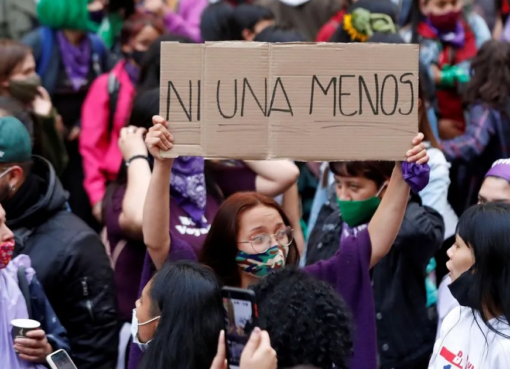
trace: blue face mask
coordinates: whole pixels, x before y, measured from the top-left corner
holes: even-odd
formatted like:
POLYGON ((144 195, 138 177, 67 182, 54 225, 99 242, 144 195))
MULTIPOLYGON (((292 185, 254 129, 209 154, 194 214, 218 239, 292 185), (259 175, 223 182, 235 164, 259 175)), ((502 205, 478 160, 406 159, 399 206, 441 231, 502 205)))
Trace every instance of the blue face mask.
POLYGON ((136 314, 136 309, 133 309, 133 315, 131 327, 131 332, 133 340, 133 344, 134 342, 139 348, 142 352, 146 352, 148 348, 149 343, 153 340, 152 339, 145 343, 143 343, 139 341, 138 332, 139 326, 147 325, 148 324, 156 320, 160 319, 160 316, 154 318, 149 320, 149 321, 143 323, 139 323, 136 314))

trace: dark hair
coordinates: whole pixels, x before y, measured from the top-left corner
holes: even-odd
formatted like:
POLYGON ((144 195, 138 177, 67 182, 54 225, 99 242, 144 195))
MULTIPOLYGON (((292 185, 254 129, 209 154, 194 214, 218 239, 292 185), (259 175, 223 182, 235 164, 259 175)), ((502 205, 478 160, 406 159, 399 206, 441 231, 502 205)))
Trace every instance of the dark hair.
POLYGON ((120 34, 120 40, 122 45, 128 44, 132 38, 136 37, 136 36, 144 27, 149 26, 153 27, 160 35, 165 33, 165 26, 161 18, 149 13, 135 12, 137 13, 132 14, 128 19, 124 21, 120 34))
POLYGON ((340 369, 348 369, 353 347, 352 338, 352 319, 348 308, 343 300, 331 286, 316 279, 304 272, 292 267, 288 267, 271 274, 252 287, 256 294, 258 305, 260 328, 268 331, 271 339, 271 344, 277 353, 278 367, 288 368, 299 365, 308 364, 318 368, 330 369, 334 366, 340 369))
POLYGON ((489 40, 483 44, 474 58, 471 63, 471 79, 468 84, 464 100, 465 104, 483 103, 493 108, 504 112, 508 109, 510 80, 510 45, 506 42, 494 40, 489 40))
POLYGON ((476 205, 466 210, 460 218, 457 227, 457 234, 474 252, 475 262, 472 268, 473 274, 473 282, 471 286, 472 295, 477 302, 482 302, 482 308, 479 312, 485 325, 492 331, 505 338, 510 337, 498 331, 487 321, 493 317, 498 317, 502 315, 506 318, 507 324, 510 320, 510 273, 510 205, 501 203, 489 203, 476 205))
POLYGON ((17 41, 6 39, 0 39, 0 89, 2 88, 1 83, 9 79, 15 68, 31 53, 31 49, 27 46, 17 41))
POLYGON ((436 148, 440 147, 435 135, 432 130, 428 116, 428 107, 431 103, 427 95, 426 89, 427 83, 430 78, 427 71, 423 68, 420 62, 419 97, 421 101, 418 111, 419 125, 419 132, 423 133, 424 137, 424 141, 430 142, 431 147, 436 148))
MULTIPOLYGON (((390 0, 359 0, 350 6, 346 14, 351 14, 355 9, 360 8, 366 9, 372 13, 379 13, 389 15, 395 25, 397 24, 398 7, 390 0)), ((344 21, 342 21, 335 32, 332 36, 330 42, 348 43, 353 42, 358 42, 358 40, 353 40, 344 28, 344 21)))
POLYGON ((107 4, 107 9, 110 14, 114 13, 118 13, 125 19, 131 16, 135 11, 135 0, 109 0, 107 4))
POLYGON ((273 20, 274 16, 271 10, 265 7, 257 5, 247 4, 241 4, 234 9, 234 17, 239 29, 242 31, 246 29, 253 31, 257 23, 263 20, 273 20))
POLYGON ((221 1, 207 6, 202 13, 200 26, 201 38, 205 41, 229 41, 242 40, 242 31, 237 24, 234 15, 234 8, 229 4, 221 1))
MULTIPOLYGON (((257 206, 261 205, 275 209, 281 216, 285 225, 290 226, 290 221, 280 205, 271 198, 255 192, 241 192, 233 195, 226 199, 219 209, 212 223, 203 245, 200 257, 200 262, 211 267, 216 273, 224 285, 236 287, 241 286, 241 275, 236 260, 238 249, 237 237, 240 229, 240 219, 245 212, 257 206)), ((299 261, 299 254, 295 240, 289 245, 289 252, 286 261, 286 265, 296 265, 299 261)))
POLYGON ((145 54, 140 69, 140 75, 137 87, 137 95, 155 88, 159 88, 160 81, 161 59, 161 43, 163 42, 170 41, 184 43, 193 43, 190 39, 173 34, 165 34, 156 39, 145 54))
POLYGON ((378 187, 382 186, 384 182, 390 178, 395 164, 394 162, 386 161, 352 161, 350 162, 330 162, 329 165, 330 169, 334 175, 345 177, 363 177, 375 182, 378 187))
POLYGON ((255 36, 254 41, 263 42, 275 43, 280 42, 305 42, 306 40, 304 36, 296 30, 289 30, 273 25, 271 26, 265 28, 265 29, 255 36))
POLYGON ((224 317, 220 285, 213 271, 205 266, 189 261, 181 261, 166 265, 154 276, 150 290, 151 309, 154 316, 161 315, 154 337, 143 358, 141 367, 148 369, 164 368, 183 369, 209 369, 216 354, 219 333, 223 329, 224 317))

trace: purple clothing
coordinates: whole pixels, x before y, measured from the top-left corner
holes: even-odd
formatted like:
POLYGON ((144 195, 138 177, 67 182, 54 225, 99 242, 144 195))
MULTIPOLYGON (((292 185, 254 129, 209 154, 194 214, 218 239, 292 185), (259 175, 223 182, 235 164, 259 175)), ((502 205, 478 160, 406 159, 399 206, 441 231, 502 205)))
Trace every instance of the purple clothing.
POLYGON ((338 251, 332 258, 308 266, 303 269, 316 278, 330 284, 346 302, 353 315, 355 330, 353 340, 354 344, 353 348, 354 352, 351 363, 350 368, 355 369, 377 369, 376 321, 374 299, 372 289, 370 273, 370 264, 372 249, 368 228, 357 232, 357 236, 350 235, 344 238, 338 251))
POLYGON ((403 176, 405 181, 410 187, 411 191, 417 194, 426 187, 429 181, 430 175, 430 168, 428 164, 421 165, 413 163, 403 162, 401 167, 403 176))
MULTIPOLYGON (((167 262, 175 262, 181 260, 191 260, 196 261, 196 255, 188 244, 177 237, 174 237, 171 231, 171 247, 167 262)), ((141 295, 142 290, 150 280, 154 274, 156 269, 147 253, 143 265, 143 271, 138 295, 141 295)), ((132 344, 130 350, 128 365, 128 369, 137 369, 142 358, 143 354, 135 344, 132 344)))
POLYGON ((112 193, 111 197, 107 202, 105 210, 105 216, 108 241, 110 248, 110 252, 114 257, 114 280, 117 299, 119 319, 124 322, 130 322, 132 318, 132 310, 138 297, 138 290, 140 283, 143 267, 143 262, 146 252, 146 247, 142 241, 132 240, 126 237, 120 225, 119 220, 122 209, 122 205, 126 189, 125 187, 118 187, 112 193), (117 249, 122 247, 122 251, 117 249))
POLYGON ((168 32, 189 38, 196 42, 202 42, 200 31, 200 24, 202 12, 208 5, 208 0, 180 0, 177 12, 171 11, 164 16, 164 22, 168 32))
POLYGON ((139 79, 140 71, 140 67, 134 64, 128 60, 126 60, 124 64, 124 69, 133 85, 136 85, 139 79))
POLYGON ((68 77, 70 80, 75 92, 80 90, 80 88, 88 82, 87 76, 88 76, 91 54, 91 45, 88 38, 84 37, 77 47, 69 42, 62 32, 57 32, 57 38, 63 63, 68 77))
POLYGON ((210 195, 208 195, 205 210, 200 223, 195 223, 189 215, 173 196, 170 200, 170 223, 171 231, 184 241, 191 245, 196 254, 198 254, 202 246, 210 227, 210 225, 220 205, 216 199, 210 195))
POLYGON ((510 160, 508 159, 503 159, 496 161, 489 171, 487 173, 485 177, 496 177, 504 179, 510 182, 510 160))
POLYGON ((510 42, 510 19, 508 19, 505 24, 502 34, 501 39, 503 41, 510 42))
POLYGON ((30 283, 35 273, 34 269, 31 266, 30 258, 26 255, 20 255, 9 263, 6 268, 0 270, 0 357, 2 361, 2 367, 12 369, 43 369, 46 367, 42 364, 31 363, 21 359, 14 351, 11 333, 12 327, 10 322, 15 319, 25 319, 29 318, 27 308, 27 304, 19 288, 18 281, 17 272, 20 266, 26 267, 27 282, 30 283))
POLYGON ((434 27, 431 22, 427 18, 426 22, 428 26, 432 29, 442 43, 450 44, 452 46, 458 49, 463 48, 465 41, 465 32, 461 22, 458 22, 454 31, 441 31, 434 27))
POLYGON ((195 224, 203 225, 203 218, 205 214, 206 202, 206 187, 204 171, 204 159, 201 157, 182 156, 175 159, 172 168, 171 182, 170 185, 172 199, 186 212, 195 224))

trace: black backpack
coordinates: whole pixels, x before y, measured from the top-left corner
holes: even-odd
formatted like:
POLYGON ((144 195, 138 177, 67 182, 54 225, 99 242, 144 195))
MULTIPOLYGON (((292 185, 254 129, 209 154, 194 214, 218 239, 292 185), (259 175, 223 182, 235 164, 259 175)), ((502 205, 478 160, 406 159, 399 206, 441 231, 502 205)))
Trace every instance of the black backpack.
POLYGON ((108 76, 108 84, 109 106, 108 129, 110 139, 114 126, 114 122, 115 114, 117 107, 120 89, 120 83, 116 76, 111 72, 108 76))

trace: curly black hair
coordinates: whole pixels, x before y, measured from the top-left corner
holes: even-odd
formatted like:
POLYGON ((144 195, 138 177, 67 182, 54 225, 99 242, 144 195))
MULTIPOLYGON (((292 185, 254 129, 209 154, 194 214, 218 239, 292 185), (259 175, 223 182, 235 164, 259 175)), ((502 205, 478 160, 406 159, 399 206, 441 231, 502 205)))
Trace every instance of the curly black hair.
POLYGON ((318 368, 331 369, 333 364, 340 369, 348 369, 350 360, 352 356, 352 320, 351 315, 345 303, 332 287, 293 267, 287 267, 269 275, 252 288, 256 293, 258 305, 260 328, 268 331, 272 346, 277 351, 278 368, 288 368, 303 365, 310 365, 318 368))

